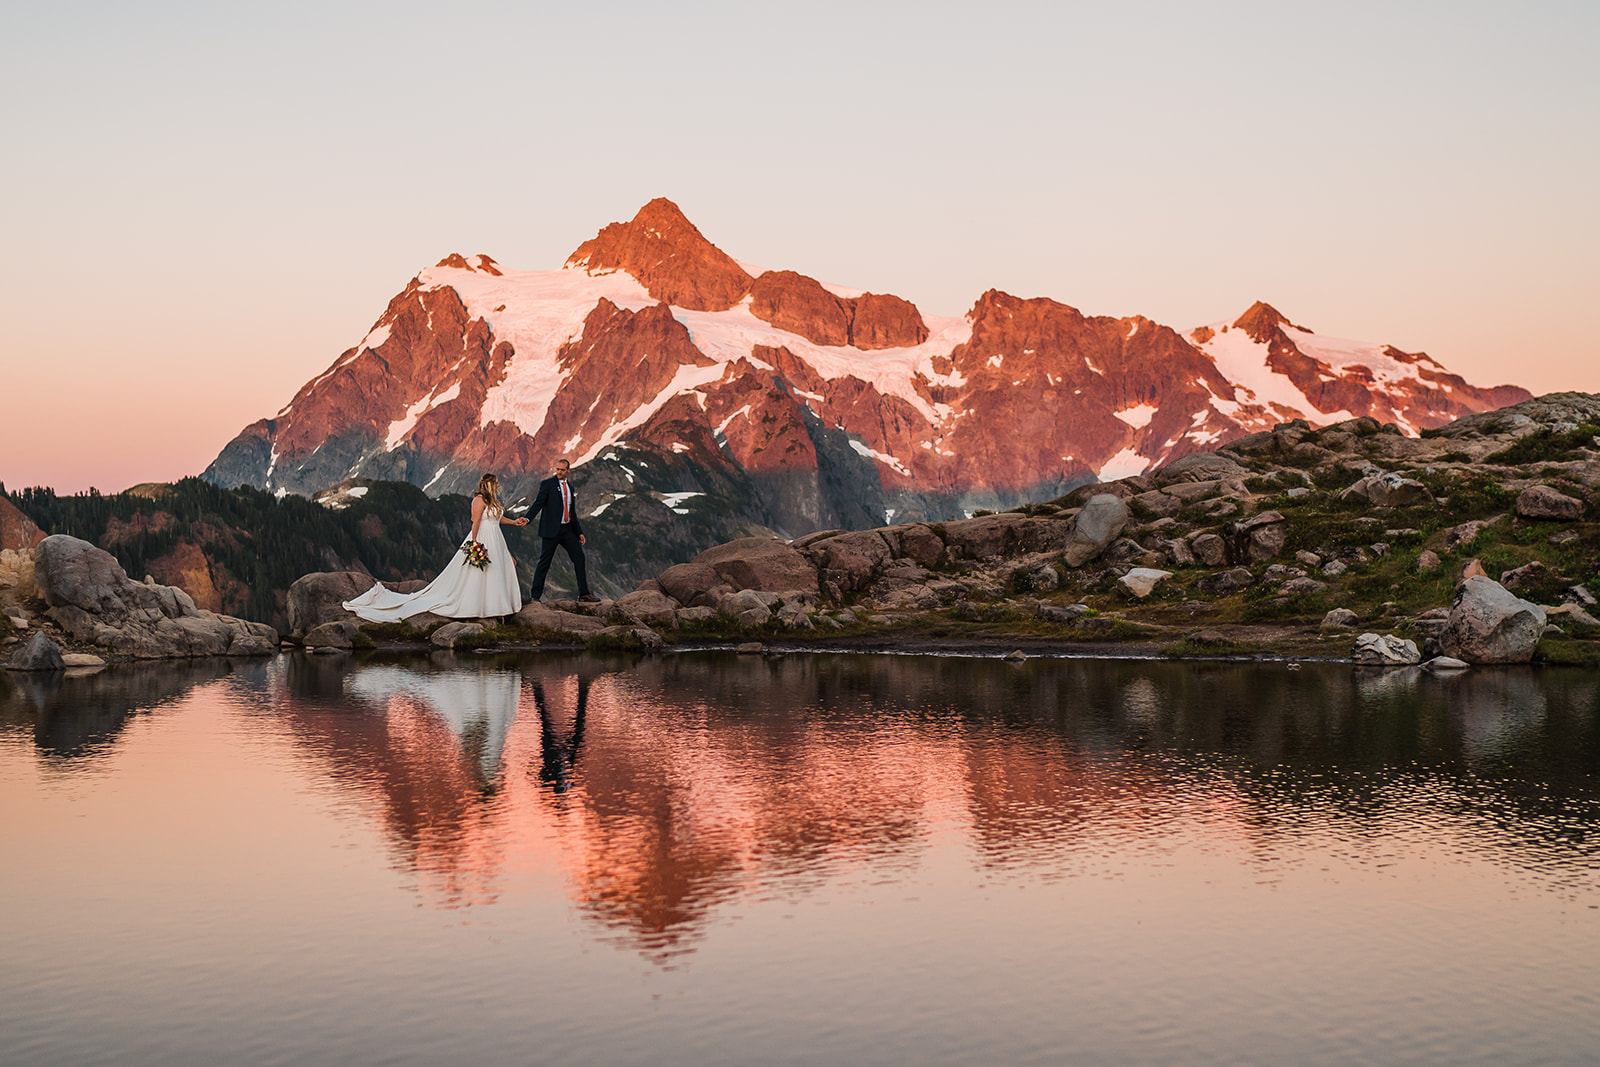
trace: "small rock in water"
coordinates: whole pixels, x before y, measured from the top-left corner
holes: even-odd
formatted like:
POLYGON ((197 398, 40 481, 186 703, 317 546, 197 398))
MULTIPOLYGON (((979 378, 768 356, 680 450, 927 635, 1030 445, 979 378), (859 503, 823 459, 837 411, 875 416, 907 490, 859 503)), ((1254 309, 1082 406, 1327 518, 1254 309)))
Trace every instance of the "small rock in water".
POLYGON ((1470 665, 1462 660, 1447 656, 1437 656, 1422 665, 1425 669, 1432 671, 1453 671, 1470 669, 1470 665))
POLYGON ((1421 655, 1414 642, 1391 635, 1382 635, 1374 633, 1364 633, 1357 638, 1353 658, 1357 664, 1391 666, 1415 665, 1421 662, 1421 655))
POLYGON ((747 642, 737 645, 735 649, 736 653, 740 655, 761 654, 764 650, 764 645, 760 642, 747 642))
POLYGON ((1009 662, 1023 662, 1027 658, 1025 654, 1022 650, 1018 649, 1007 654, 1003 659, 1009 662))
POLYGON ((22 647, 11 658, 6 665, 7 669, 21 671, 62 670, 65 665, 59 646, 42 632, 35 632, 22 647))

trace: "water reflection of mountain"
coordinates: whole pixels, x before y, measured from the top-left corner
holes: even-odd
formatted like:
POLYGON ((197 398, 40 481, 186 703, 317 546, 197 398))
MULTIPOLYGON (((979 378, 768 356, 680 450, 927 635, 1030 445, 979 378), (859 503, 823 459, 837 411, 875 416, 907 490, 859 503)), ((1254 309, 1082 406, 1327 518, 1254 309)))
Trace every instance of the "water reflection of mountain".
POLYGON ((227 675, 257 677, 265 670, 261 661, 214 659, 128 664, 98 671, 12 672, 0 670, 0 729, 31 731, 38 752, 61 768, 112 749, 129 718, 180 698, 199 685, 227 675))
POLYGON ((580 912, 658 960, 693 949, 717 906, 743 894, 793 896, 840 874, 914 868, 938 834, 956 828, 978 862, 1037 874, 1065 873, 1099 849, 1152 847, 1201 809, 1217 831, 1270 852, 1273 841, 1313 821, 1354 839, 1383 836, 1420 811, 1488 828, 1482 839, 1512 861, 1536 867, 1555 853, 1587 855, 1600 807, 1600 676, 1580 672, 1478 671, 1443 679, 1416 672, 1373 676, 1341 667, 1032 660, 1024 664, 910 657, 679 655, 633 662, 572 655, 531 656, 494 665, 443 658, 435 664, 355 667, 342 660, 290 660, 278 712, 332 778, 372 800, 401 863, 418 874, 426 894, 448 904, 494 897, 524 849, 561 864, 580 912))

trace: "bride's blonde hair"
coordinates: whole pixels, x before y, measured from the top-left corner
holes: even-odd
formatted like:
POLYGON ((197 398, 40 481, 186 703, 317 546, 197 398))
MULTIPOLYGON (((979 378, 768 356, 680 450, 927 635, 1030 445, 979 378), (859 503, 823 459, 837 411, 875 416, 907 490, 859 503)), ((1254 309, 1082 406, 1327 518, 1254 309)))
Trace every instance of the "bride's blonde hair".
POLYGON ((482 497, 490 507, 497 509, 503 509, 498 492, 498 482, 496 476, 491 473, 484 473, 481 477, 475 494, 482 497))

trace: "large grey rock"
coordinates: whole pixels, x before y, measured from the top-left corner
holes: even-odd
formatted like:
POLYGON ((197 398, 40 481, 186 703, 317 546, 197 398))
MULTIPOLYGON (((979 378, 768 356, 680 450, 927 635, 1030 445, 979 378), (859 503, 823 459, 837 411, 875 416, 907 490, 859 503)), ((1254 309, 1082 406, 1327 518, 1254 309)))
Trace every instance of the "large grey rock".
POLYGON ((481 624, 476 622, 457 621, 448 623, 434 631, 428 640, 435 646, 441 648, 454 648, 457 641, 464 637, 482 634, 486 628, 481 624))
POLYGON ((1173 575, 1169 571, 1147 568, 1134 568, 1118 579, 1116 586, 1119 593, 1134 599, 1142 599, 1148 596, 1161 584, 1173 575))
MULTIPOLYGON (((190 595, 175 587, 132 582, 110 554, 82 540, 57 534, 39 543, 33 576, 40 593, 50 605, 48 616, 77 640, 137 658, 165 658, 224 654, 238 639, 253 637, 276 644, 277 634, 271 627, 197 609, 190 595)), ((253 647, 253 642, 242 641, 240 648, 253 647)))
POLYGON ((345 649, 352 648, 355 635, 361 631, 359 626, 352 618, 323 623, 313 628, 304 635, 303 644, 309 648, 326 647, 345 649))
POLYGON ((1358 622, 1359 616, 1352 610, 1345 608, 1334 608, 1327 612, 1322 620, 1320 628, 1324 630, 1352 628, 1358 622))
POLYGON ((747 611, 758 609, 765 610, 769 612, 779 604, 781 599, 777 594, 755 590, 740 590, 722 598, 718 610, 725 614, 736 616, 747 611))
POLYGON ((954 521, 943 524, 947 558, 991 559, 1043 552, 1059 552, 1068 545, 1074 525, 1072 520, 1055 517, 1031 517, 1018 513, 1008 512, 999 514, 954 521))
POLYGON ((517 623, 531 628, 572 635, 584 635, 600 631, 605 625, 600 619, 589 615, 557 610, 537 602, 531 602, 523 607, 513 618, 517 623))
POLYGON ((911 524, 887 528, 880 532, 896 557, 909 559, 924 567, 936 567, 941 561, 945 552, 945 543, 938 533, 926 524, 911 524))
POLYGON ((66 666, 59 646, 46 635, 40 632, 34 632, 19 650, 15 652, 6 664, 6 669, 20 671, 62 670, 66 666))
POLYGON ((327 622, 354 619, 354 614, 342 607, 342 603, 366 593, 376 582, 371 575, 354 571, 320 572, 305 575, 292 583, 287 594, 287 617, 291 634, 302 635, 327 622))
POLYGON ((1357 637, 1353 657, 1356 663, 1365 665, 1406 666, 1420 664, 1422 656, 1414 642, 1391 635, 1381 635, 1374 633, 1364 633, 1357 637))
POLYGON ((1099 494, 1090 498, 1077 515, 1064 551, 1065 562, 1072 567, 1078 567, 1094 559, 1119 537, 1130 518, 1129 507, 1113 494, 1099 494))
POLYGON ((710 565, 725 583, 737 590, 772 590, 805 589, 814 593, 819 590, 817 569, 805 555, 781 539, 754 537, 741 539, 713 547, 697 555, 692 562, 710 565))
POLYGON ((1542 608, 1518 597, 1487 576, 1475 575, 1458 584, 1446 627, 1440 637, 1440 649, 1444 654, 1476 664, 1519 663, 1531 661, 1546 624, 1546 615, 1542 608))
POLYGON ((689 562, 675 565, 662 572, 656 579, 662 591, 683 605, 696 606, 705 606, 705 597, 711 588, 722 581, 715 568, 708 563, 689 562))
POLYGON ((1235 544, 1235 556, 1242 562, 1259 562, 1275 558, 1282 554, 1287 538, 1283 515, 1276 511, 1265 511, 1251 518, 1234 523, 1230 528, 1235 544))
POLYGON ((634 622, 658 629, 676 626, 676 611, 681 604, 658 590, 639 589, 616 600, 616 608, 634 622))
POLYGON ((1214 453, 1195 453, 1180 458, 1152 472, 1156 482, 1164 487, 1180 483, 1244 478, 1249 472, 1235 461, 1214 453))
POLYGON ((1203 565, 1209 567, 1220 567, 1228 562, 1226 541, 1219 535, 1214 533, 1206 533, 1196 536, 1191 543, 1191 547, 1194 558, 1203 565))
POLYGON ((1517 498, 1515 508, 1518 515, 1524 518, 1544 520, 1577 521, 1583 517, 1585 506, 1583 501, 1566 495, 1547 485, 1535 485, 1524 489, 1517 498))
POLYGON ((803 550, 804 554, 815 566, 822 580, 833 582, 844 592, 853 592, 867 587, 893 557, 890 545, 879 531, 869 530, 841 534, 810 544, 803 550))
POLYGON ((1433 498, 1424 484, 1396 472, 1380 472, 1360 479, 1341 493, 1341 500, 1360 499, 1377 506, 1396 507, 1425 502, 1433 498))

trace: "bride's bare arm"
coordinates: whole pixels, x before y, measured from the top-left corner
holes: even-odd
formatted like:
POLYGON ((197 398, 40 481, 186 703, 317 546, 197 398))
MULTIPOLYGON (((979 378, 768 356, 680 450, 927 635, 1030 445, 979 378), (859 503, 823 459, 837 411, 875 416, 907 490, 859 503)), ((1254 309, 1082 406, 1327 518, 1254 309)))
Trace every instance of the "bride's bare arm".
POLYGON ((475 495, 472 499, 471 506, 472 523, 471 530, 471 539, 476 542, 479 537, 479 529, 483 513, 486 507, 486 501, 480 496, 475 495))

